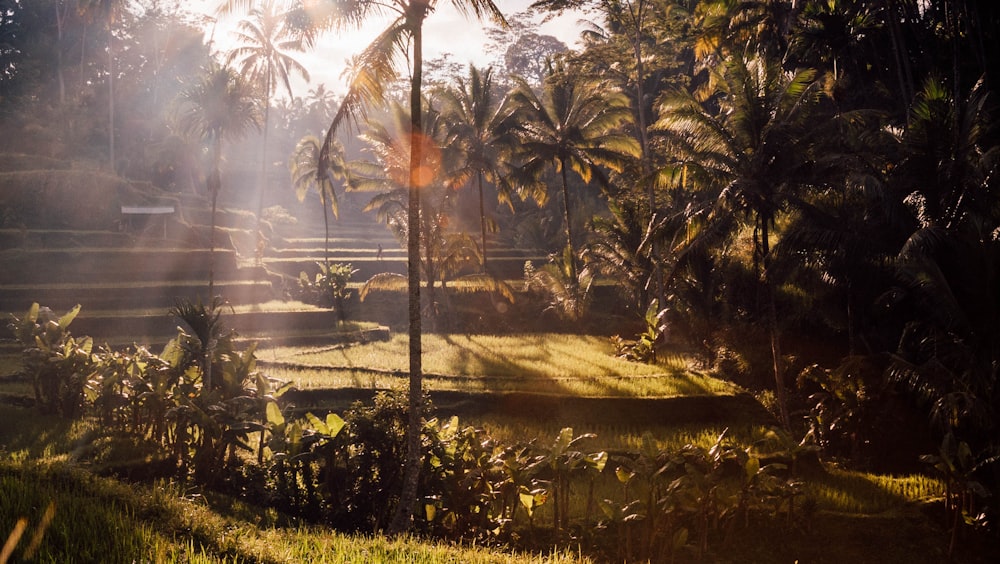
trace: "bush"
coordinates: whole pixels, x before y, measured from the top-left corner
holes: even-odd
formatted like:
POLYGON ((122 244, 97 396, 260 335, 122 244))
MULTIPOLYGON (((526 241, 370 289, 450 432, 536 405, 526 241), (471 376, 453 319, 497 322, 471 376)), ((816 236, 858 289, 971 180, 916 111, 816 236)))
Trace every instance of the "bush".
POLYGON ((335 310, 341 323, 347 319, 347 304, 351 296, 351 292, 348 287, 351 277, 358 271, 349 264, 336 263, 330 264, 317 262, 318 271, 312 279, 305 271, 300 273, 299 281, 298 298, 303 302, 335 310))
POLYGON ((79 304, 62 316, 58 316, 47 307, 41 307, 35 302, 21 320, 14 316, 9 326, 17 339, 24 347, 24 367, 32 382, 36 403, 43 411, 69 418, 77 417, 83 408, 85 385, 95 365, 92 353, 92 339, 85 337, 78 339, 71 337, 68 327, 80 311, 79 304))

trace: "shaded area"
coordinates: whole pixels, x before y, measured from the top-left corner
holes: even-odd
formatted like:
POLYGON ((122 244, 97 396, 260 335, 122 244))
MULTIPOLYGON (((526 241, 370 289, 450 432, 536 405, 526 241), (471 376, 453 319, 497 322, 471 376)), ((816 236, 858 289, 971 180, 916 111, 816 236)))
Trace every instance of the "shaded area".
MULTIPOLYGON (((768 425, 776 423, 772 415, 749 394, 660 398, 626 398, 586 397, 520 392, 476 393, 449 390, 429 391, 430 397, 440 415, 469 416, 491 414, 502 414, 506 417, 523 418, 569 425, 604 420, 612 420, 622 424, 689 424, 693 423, 716 424, 731 422, 768 425)), ((289 390, 282 398, 298 410, 338 410, 356 401, 370 402, 378 390, 367 388, 339 388, 331 389, 289 390)))

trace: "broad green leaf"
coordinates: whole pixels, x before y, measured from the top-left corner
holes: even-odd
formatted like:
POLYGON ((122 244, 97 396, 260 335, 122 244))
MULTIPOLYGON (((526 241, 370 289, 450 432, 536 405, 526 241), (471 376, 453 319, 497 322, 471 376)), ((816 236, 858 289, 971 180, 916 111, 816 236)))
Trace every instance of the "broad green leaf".
POLYGON ((334 413, 329 413, 326 418, 327 434, 331 437, 336 437, 341 431, 345 425, 345 421, 338 415, 334 413))
POLYGON ((266 414, 268 423, 275 427, 278 427, 285 424, 285 419, 278 406, 275 402, 268 402, 266 406, 266 414))
POLYGON ((608 453, 605 451, 589 454, 587 458, 588 463, 598 472, 603 472, 604 469, 608 460, 608 453))
POLYGON ((437 509, 434 503, 425 503, 425 510, 426 518, 428 522, 433 522, 435 518, 437 509))
POLYGON ((60 328, 65 331, 66 329, 72 322, 77 316, 81 309, 81 305, 77 303, 77 305, 64 315, 58 320, 58 324, 60 328))
POLYGON ((553 447, 553 454, 560 454, 566 450, 571 444, 573 437, 573 429, 570 427, 566 427, 561 430, 553 447))
POLYGON ((316 416, 309 411, 305 416, 305 417, 311 427, 318 432, 325 435, 328 434, 328 427, 325 422, 321 420, 316 416))
POLYGON ((527 492, 521 492, 519 495, 519 499, 521 504, 526 510, 529 517, 532 517, 534 508, 534 497, 531 493, 527 492))
POLYGON ((25 316, 25 322, 36 323, 37 321, 40 308, 39 303, 34 302, 29 309, 25 316))
POLYGON ((688 536, 688 529, 683 527, 676 531, 673 536, 673 546, 674 550, 680 549, 687 544, 688 536))
POLYGON ((746 462, 744 468, 747 479, 752 478, 759 472, 760 468, 760 459, 754 456, 750 456, 746 462))

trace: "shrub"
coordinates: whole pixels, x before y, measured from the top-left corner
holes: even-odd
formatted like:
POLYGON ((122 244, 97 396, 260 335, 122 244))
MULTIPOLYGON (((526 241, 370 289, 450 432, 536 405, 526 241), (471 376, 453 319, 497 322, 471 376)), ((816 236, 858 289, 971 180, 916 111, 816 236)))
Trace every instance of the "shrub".
POLYGON ((24 347, 24 367, 31 379, 37 404, 43 411, 71 418, 75 417, 81 412, 84 402, 84 387, 95 365, 92 353, 92 339, 85 337, 78 339, 71 337, 68 327, 80 311, 80 305, 76 306, 64 315, 58 316, 47 307, 40 307, 38 303, 34 303, 21 320, 13 316, 9 326, 17 339, 24 347))
POLYGON ((337 263, 330 264, 317 262, 319 270, 312 279, 305 271, 300 273, 299 281, 298 298, 307 303, 335 310, 341 323, 347 319, 346 305, 351 296, 351 292, 348 287, 351 277, 358 271, 349 264, 337 263))

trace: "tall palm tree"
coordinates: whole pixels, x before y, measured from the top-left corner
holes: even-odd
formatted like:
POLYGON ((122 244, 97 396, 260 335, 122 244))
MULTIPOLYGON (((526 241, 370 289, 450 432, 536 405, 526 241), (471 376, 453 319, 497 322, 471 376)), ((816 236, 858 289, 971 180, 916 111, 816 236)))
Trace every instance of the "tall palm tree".
POLYGON ((962 99, 955 99, 944 85, 929 79, 911 106, 909 122, 899 141, 902 157, 889 178, 890 185, 912 211, 915 227, 895 259, 900 287, 894 294, 897 308, 906 310, 908 322, 902 334, 892 372, 933 405, 934 414, 944 431, 953 431, 996 447, 996 413, 1000 403, 1000 392, 996 386, 1000 356, 1000 331, 995 321, 1000 313, 1000 213, 995 175, 1000 161, 1000 148, 992 141, 996 121, 989 109, 985 84, 981 81, 962 99))
POLYGON ((467 79, 459 78, 456 87, 442 90, 439 98, 442 104, 442 111, 451 123, 452 138, 464 149, 465 166, 457 174, 466 175, 475 179, 478 193, 481 228, 482 270, 487 272, 487 248, 486 237, 488 220, 485 212, 484 181, 488 181, 497 187, 499 199, 512 207, 509 185, 506 180, 505 170, 512 147, 509 105, 498 100, 491 67, 482 72, 474 66, 470 65, 467 79))
POLYGON ((318 193, 323 208, 325 233, 324 262, 329 267, 329 215, 332 211, 334 217, 340 216, 334 182, 338 180, 348 184, 348 166, 345 160, 343 147, 337 141, 332 148, 332 154, 327 160, 326 171, 318 170, 322 141, 314 135, 308 135, 299 141, 289 162, 289 168, 298 199, 303 202, 309 191, 314 190, 318 193))
MULTIPOLYGON (((775 283, 771 252, 772 230, 780 213, 793 202, 797 191, 815 181, 813 175, 816 156, 809 152, 823 129, 812 111, 821 92, 813 70, 802 71, 789 78, 777 62, 762 56, 751 58, 735 56, 725 65, 716 69, 712 83, 718 87, 718 111, 711 111, 689 94, 682 93, 667 98, 660 109, 661 117, 653 127, 665 133, 677 160, 671 167, 687 181, 698 183, 716 202, 706 208, 707 222, 727 226, 726 230, 743 227, 740 222, 732 220, 734 216, 748 220, 753 232, 753 259, 755 267, 760 266, 770 334, 777 397, 783 423, 789 424, 775 302, 775 283)), ((706 228, 705 233, 718 235, 720 230, 706 228)))
POLYGON ((512 181, 521 190, 541 204, 548 199, 547 189, 541 181, 543 174, 552 167, 560 177, 571 282, 577 278, 576 256, 572 228, 568 173, 572 169, 586 184, 596 179, 605 186, 609 183, 603 168, 621 171, 629 161, 640 156, 640 147, 636 140, 621 129, 632 118, 626 97, 609 89, 607 84, 574 76, 561 65, 552 68, 540 96, 522 79, 517 79, 518 87, 512 95, 512 102, 517 109, 519 123, 514 132, 518 141, 517 169, 512 181))
POLYGON ((251 128, 259 128, 260 122, 253 90, 238 72, 229 67, 215 64, 204 70, 195 81, 182 90, 177 101, 176 116, 177 125, 183 133, 200 139, 210 146, 211 168, 207 178, 207 190, 211 203, 210 264, 208 293, 210 301, 213 297, 214 285, 214 261, 217 201, 222 185, 220 169, 223 141, 242 138, 251 128))
POLYGON ((109 155, 110 171, 115 174, 116 164, 115 125, 114 69, 113 28, 127 9, 130 0, 78 0, 78 10, 90 24, 96 21, 100 22, 105 26, 107 34, 108 78, 109 155))
POLYGON ((263 128, 257 210, 257 231, 260 238, 260 224, 263 208, 264 195, 267 185, 267 148, 271 97, 279 86, 283 86, 288 95, 292 96, 290 81, 291 75, 297 74, 308 82, 310 73, 289 52, 303 52, 302 32, 297 27, 290 25, 290 9, 272 0, 265 0, 263 4, 250 10, 248 17, 239 22, 235 34, 239 45, 228 54, 227 61, 231 63, 236 62, 241 73, 260 86, 261 90, 263 114, 263 128))
MULTIPOLYGON (((394 62, 401 56, 409 62, 411 132, 422 132, 423 23, 437 5, 437 0, 334 0, 330 2, 307 6, 305 11, 324 9, 315 17, 325 17, 335 29, 357 28, 373 17, 392 16, 388 25, 356 59, 357 64, 347 93, 331 123, 321 155, 322 169, 337 131, 346 119, 362 116, 369 105, 383 101, 385 90, 397 77, 394 62)), ((420 229, 409 229, 407 241, 409 345, 409 412, 407 465, 400 504, 390 527, 390 532, 399 533, 408 528, 411 521, 419 477, 422 392, 421 323, 419 273, 420 229)), ((408 225, 419 224, 421 175, 423 171, 422 143, 412 142, 410 146, 408 185, 408 225)), ((461 12, 480 18, 487 17, 499 25, 506 26, 502 13, 492 0, 451 0, 451 4, 461 12)))

